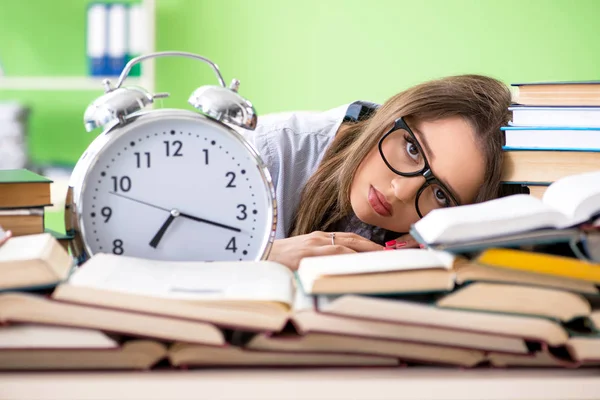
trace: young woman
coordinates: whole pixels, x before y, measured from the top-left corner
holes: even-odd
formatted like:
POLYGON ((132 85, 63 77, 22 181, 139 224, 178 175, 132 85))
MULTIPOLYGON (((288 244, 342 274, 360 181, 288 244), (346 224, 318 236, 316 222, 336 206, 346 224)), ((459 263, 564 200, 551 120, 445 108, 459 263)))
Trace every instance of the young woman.
POLYGON ((507 86, 493 78, 476 75, 462 75, 426 82, 399 93, 357 121, 348 117, 360 103, 355 103, 323 112, 296 112, 259 116, 257 130, 242 132, 255 146, 271 172, 277 196, 278 222, 276 237, 269 259, 296 269, 302 257, 381 250, 386 242, 396 239, 397 247, 411 247, 416 244, 407 233, 411 225, 434 209, 485 201, 498 196, 501 176, 503 136, 499 128, 509 121, 510 92, 507 86))

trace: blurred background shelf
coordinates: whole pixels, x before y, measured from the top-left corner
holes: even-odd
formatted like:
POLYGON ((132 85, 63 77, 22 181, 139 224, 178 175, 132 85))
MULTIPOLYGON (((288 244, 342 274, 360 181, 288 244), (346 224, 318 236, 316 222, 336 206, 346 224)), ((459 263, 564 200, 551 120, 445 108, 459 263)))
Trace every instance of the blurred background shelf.
MULTIPOLYGON (((55 77, 33 76, 13 77, 0 77, 0 90, 70 90, 98 90, 103 91, 104 87, 102 83, 103 79, 109 79, 113 86, 117 83, 119 77, 107 77, 71 76, 55 77)), ((140 78, 127 78, 125 82, 127 86, 138 86, 147 87, 152 86, 148 79, 140 78)))

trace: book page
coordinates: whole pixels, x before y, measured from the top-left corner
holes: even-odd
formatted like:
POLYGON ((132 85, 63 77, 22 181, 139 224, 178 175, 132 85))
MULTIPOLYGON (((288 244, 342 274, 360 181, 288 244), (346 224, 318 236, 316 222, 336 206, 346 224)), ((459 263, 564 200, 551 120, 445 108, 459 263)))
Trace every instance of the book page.
POLYGON ((458 243, 464 241, 477 240, 549 227, 563 226, 568 218, 560 212, 533 196, 522 194, 518 194, 476 204, 434 210, 413 225, 414 236, 426 243, 458 243))
POLYGON ((569 225, 577 224, 585 221, 589 219, 600 212, 600 171, 569 176, 558 180, 550 185, 544 194, 542 200, 544 203, 566 215, 569 219, 569 225))
POLYGON ((293 299, 293 274, 284 266, 270 261, 214 262, 197 262, 161 261, 99 253, 95 255, 75 272, 69 279, 68 284, 145 295, 190 300, 207 300, 226 301, 237 300, 282 302, 291 306, 293 299))

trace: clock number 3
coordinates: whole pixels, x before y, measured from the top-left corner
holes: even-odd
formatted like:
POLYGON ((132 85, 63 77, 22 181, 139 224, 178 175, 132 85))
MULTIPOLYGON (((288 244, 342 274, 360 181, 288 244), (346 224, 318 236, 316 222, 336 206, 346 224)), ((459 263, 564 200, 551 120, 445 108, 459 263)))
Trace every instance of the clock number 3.
POLYGON ((240 211, 241 215, 236 216, 237 219, 240 220, 245 220, 247 217, 247 211, 246 213, 247 208, 246 205, 242 204, 238 204, 237 207, 240 211))

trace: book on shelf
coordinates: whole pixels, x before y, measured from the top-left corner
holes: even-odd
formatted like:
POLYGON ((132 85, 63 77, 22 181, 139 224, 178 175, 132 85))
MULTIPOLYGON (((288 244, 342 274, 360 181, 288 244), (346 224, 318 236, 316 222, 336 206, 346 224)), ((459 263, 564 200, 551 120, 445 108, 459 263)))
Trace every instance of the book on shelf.
POLYGON ((559 106, 549 107, 521 106, 512 106, 508 108, 512 113, 512 121, 508 122, 510 126, 531 127, 593 127, 600 128, 600 107, 563 107, 559 106))
POLYGON ((562 82, 544 82, 516 83, 511 85, 513 88, 513 102, 520 105, 537 106, 600 106, 600 81, 566 81, 562 82))
POLYGON ((51 288, 67 278, 74 267, 74 262, 72 258, 56 239, 50 233, 42 233, 11 238, 0 247, 0 291, 7 290, 31 290, 47 288, 51 288))
MULTIPOLYGON (((500 128, 504 132, 505 140, 504 150, 526 150, 555 152, 559 151, 582 152, 600 152, 600 127, 575 127, 568 125, 563 127, 541 127, 519 126, 507 126, 500 128)), ((600 154, 595 154, 595 157, 600 158, 600 154)))
POLYGON ((0 170, 0 209, 7 208, 23 208, 42 207, 51 205, 50 186, 52 182, 51 180, 26 169, 11 169, 9 170, 0 170))
POLYGON ((557 229, 563 229, 576 226, 592 219, 600 213, 600 172, 590 172, 565 177, 549 185, 541 200, 529 195, 514 195, 475 204, 443 209, 434 210, 411 227, 411 235, 420 242, 432 246, 481 240, 528 232, 549 227, 557 229))
POLYGON ((560 151, 539 151, 517 150, 504 151, 504 163, 502 181, 507 182, 517 182, 525 184, 529 186, 532 184, 548 184, 563 178, 573 175, 600 170, 600 153, 592 152, 560 151))

